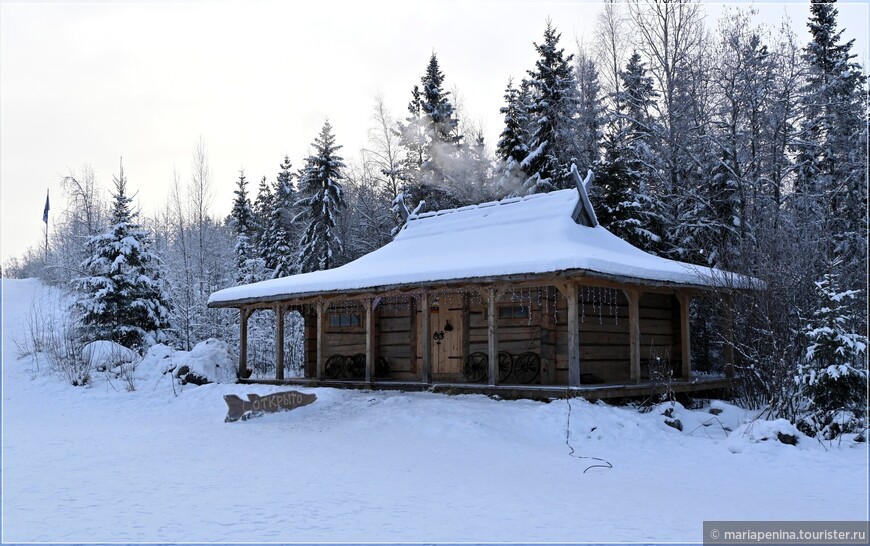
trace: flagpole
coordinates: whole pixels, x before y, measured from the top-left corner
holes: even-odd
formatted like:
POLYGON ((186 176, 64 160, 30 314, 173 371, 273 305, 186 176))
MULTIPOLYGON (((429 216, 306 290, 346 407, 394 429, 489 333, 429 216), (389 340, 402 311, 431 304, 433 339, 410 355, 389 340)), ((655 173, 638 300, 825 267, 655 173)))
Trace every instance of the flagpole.
POLYGON ((49 212, 50 208, 49 199, 49 191, 47 188, 45 207, 44 209, 43 220, 45 224, 45 232, 44 249, 45 259, 48 260, 49 247, 48 242, 49 220, 49 212))

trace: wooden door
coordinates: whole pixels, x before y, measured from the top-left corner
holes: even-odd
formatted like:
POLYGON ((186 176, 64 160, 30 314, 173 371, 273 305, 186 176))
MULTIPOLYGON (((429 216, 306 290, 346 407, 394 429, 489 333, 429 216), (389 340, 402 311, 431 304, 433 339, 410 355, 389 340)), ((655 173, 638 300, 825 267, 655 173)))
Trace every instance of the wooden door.
POLYGON ((461 372, 464 342, 463 337, 463 298, 461 294, 439 295, 436 305, 435 301, 430 309, 432 338, 431 343, 431 358, 433 379, 439 381, 461 381, 461 372))

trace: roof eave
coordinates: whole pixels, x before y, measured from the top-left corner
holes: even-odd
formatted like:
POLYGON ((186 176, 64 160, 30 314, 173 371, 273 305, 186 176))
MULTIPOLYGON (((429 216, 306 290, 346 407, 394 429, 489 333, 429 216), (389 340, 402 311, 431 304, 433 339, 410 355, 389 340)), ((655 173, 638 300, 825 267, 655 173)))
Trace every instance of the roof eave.
POLYGON ((515 283, 533 281, 542 281, 550 283, 585 279, 611 282, 628 286, 639 286, 679 290, 732 292, 758 290, 764 287, 744 286, 715 286, 711 284, 688 283, 614 275, 579 269, 562 271, 528 274, 515 274, 438 280, 423 282, 380 285, 350 290, 342 289, 307 292, 303 292, 235 299, 208 303, 208 308, 236 308, 269 304, 304 304, 316 299, 351 298, 369 294, 373 296, 388 293, 414 292, 426 289, 432 290, 458 288, 465 286, 477 286, 484 287, 499 283, 515 283))

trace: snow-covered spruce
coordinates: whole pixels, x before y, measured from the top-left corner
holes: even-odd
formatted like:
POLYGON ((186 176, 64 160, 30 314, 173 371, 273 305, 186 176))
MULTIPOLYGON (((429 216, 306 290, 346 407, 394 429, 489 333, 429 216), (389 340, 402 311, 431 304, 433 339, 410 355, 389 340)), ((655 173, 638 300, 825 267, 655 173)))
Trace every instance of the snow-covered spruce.
POLYGON ((112 225, 107 231, 91 238, 86 245, 89 256, 81 265, 86 274, 73 282, 79 294, 74 308, 81 320, 81 334, 84 341, 108 340, 136 350, 142 350, 148 345, 163 338, 165 329, 169 327, 168 298, 162 278, 160 257, 152 251, 151 233, 137 222, 131 209, 132 198, 126 194, 126 179, 122 169, 114 181, 113 205, 111 219, 112 225))
POLYGON ((818 305, 811 323, 807 326, 806 335, 809 342, 805 357, 806 363, 800 366, 795 381, 800 385, 806 406, 800 425, 803 431, 811 435, 819 434, 826 439, 831 439, 845 432, 860 432, 866 428, 867 388, 867 369, 866 364, 867 338, 854 330, 861 320, 851 315, 848 301, 856 297, 856 290, 840 290, 835 274, 830 273, 816 283, 818 291, 818 305))
POLYGON ((337 217, 345 207, 343 189, 340 181, 344 178, 343 171, 345 165, 342 159, 337 153, 341 146, 336 145, 330 122, 326 120, 319 135, 314 142, 315 153, 307 158, 305 167, 300 182, 300 191, 301 197, 295 205, 301 210, 298 219, 306 224, 300 245, 299 258, 299 268, 301 272, 307 272, 328 269, 336 265, 338 255, 342 250, 342 241, 336 231, 337 217))
POLYGON ((560 34, 548 20, 543 42, 534 46, 540 56, 533 70, 529 71, 530 101, 527 108, 531 122, 531 139, 528 146, 530 152, 521 163, 522 170, 529 175, 524 184, 527 193, 537 193, 572 187, 573 183, 570 174, 570 165, 577 162, 577 144, 574 139, 573 121, 578 110, 579 99, 576 75, 570 63, 575 55, 564 56, 564 49, 559 47, 560 34))

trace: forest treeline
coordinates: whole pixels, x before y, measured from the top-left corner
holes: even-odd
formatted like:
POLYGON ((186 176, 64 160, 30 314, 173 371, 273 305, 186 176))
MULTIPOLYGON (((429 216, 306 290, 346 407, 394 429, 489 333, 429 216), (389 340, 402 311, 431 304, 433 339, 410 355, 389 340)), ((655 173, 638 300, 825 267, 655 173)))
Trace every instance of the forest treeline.
POLYGON ((151 217, 139 217, 131 207, 122 170, 115 179, 111 204, 88 168, 64 178, 65 208, 56 220, 48 248, 33 248, 19 261, 5 264, 4 275, 38 276, 57 284, 71 284, 79 293, 83 330, 138 346, 159 338, 184 348, 213 336, 233 342, 238 335, 238 315, 205 307, 210 292, 232 285, 339 266, 388 243, 403 221, 399 210, 434 210, 571 187, 570 165, 596 173, 592 197, 600 222, 612 232, 653 254, 751 275, 763 282, 764 290, 711 295, 693 305, 695 368, 714 372, 722 369, 723 315, 733 314, 736 346, 737 393, 746 405, 763 408, 828 437, 865 427, 867 370, 867 80, 838 24, 835 2, 813 3, 807 23, 812 40, 800 44, 790 20, 775 28, 760 25, 753 7, 728 7, 712 29, 705 23, 703 5, 685 2, 601 4, 592 42, 568 43, 550 21, 533 45, 538 60, 523 74, 507 75, 503 103, 504 125, 497 142, 489 142, 457 101, 436 53, 429 58, 418 84, 409 81, 408 109, 397 116, 375 97, 369 139, 358 155, 349 160, 328 120, 312 142, 312 154, 295 167, 289 157, 276 158, 276 174, 262 176, 255 190, 239 172, 231 214, 225 219, 214 215, 213 180, 204 141, 196 143, 189 175, 174 174, 165 206, 151 217), (131 251, 118 242, 119 222, 126 241, 135 240, 141 258, 137 274, 155 282, 142 288, 141 307, 152 309, 132 331, 115 329, 120 315, 105 317, 108 286, 93 279, 113 277, 118 256, 131 251))

